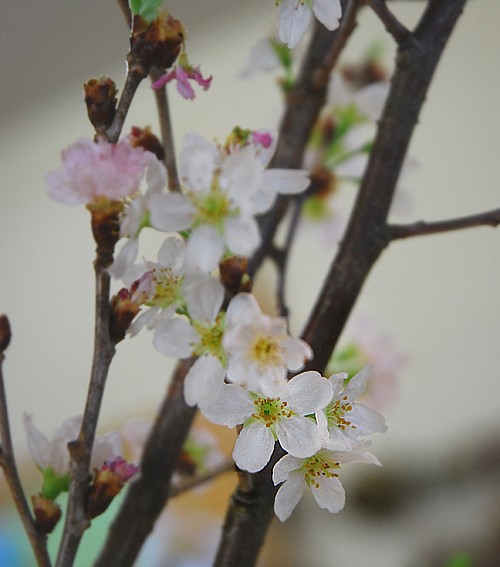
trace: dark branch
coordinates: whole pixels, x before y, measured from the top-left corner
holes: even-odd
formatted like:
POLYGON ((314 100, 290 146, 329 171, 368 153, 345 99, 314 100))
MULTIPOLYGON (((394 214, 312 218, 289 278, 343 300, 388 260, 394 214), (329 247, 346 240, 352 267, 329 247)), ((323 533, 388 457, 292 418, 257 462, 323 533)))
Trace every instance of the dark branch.
POLYGON ((413 35, 392 13, 387 7, 385 0, 364 0, 365 4, 370 7, 383 23, 388 33, 392 35, 397 44, 401 44, 414 39, 413 35))
POLYGON ((169 498, 170 482, 183 446, 195 415, 195 408, 187 406, 184 400, 183 389, 184 378, 192 363, 192 360, 179 362, 167 395, 158 413, 154 427, 146 444, 141 464, 141 475, 130 487, 126 497, 109 531, 106 543, 93 567, 128 567, 132 566, 146 538, 152 530, 155 522, 169 498))
POLYGON ((420 236, 452 231, 481 226, 486 226, 497 227, 500 223, 500 208, 482 213, 457 218, 431 222, 420 221, 412 224, 404 225, 389 225, 389 236, 391 240, 401 239, 416 236, 420 236))

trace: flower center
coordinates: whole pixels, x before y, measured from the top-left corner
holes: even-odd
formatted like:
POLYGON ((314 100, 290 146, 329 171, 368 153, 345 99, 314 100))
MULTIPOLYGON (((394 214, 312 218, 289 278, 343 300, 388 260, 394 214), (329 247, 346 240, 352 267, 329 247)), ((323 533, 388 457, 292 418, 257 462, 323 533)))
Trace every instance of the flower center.
POLYGON ((197 210, 195 216, 193 227, 196 227, 205 224, 212 226, 221 234, 224 232, 224 223, 227 218, 238 214, 238 208, 233 206, 232 202, 220 186, 217 175, 215 173, 209 192, 199 196, 195 194, 191 196, 192 201, 197 210))
POLYGON ((289 418, 294 414, 291 410, 287 408, 287 402, 283 401, 279 398, 267 398, 259 397, 254 400, 255 410, 251 417, 256 420, 263 421, 266 427, 270 427, 283 418, 289 418))
POLYGON ((153 278, 154 294, 147 304, 149 306, 157 306, 163 308, 167 308, 175 304, 184 304, 184 298, 182 292, 182 285, 184 276, 177 276, 173 274, 171 268, 153 269, 153 278))
POLYGON ((224 331, 224 313, 219 313, 214 324, 212 326, 197 322, 193 322, 193 326, 199 337, 199 341, 194 350, 194 355, 200 356, 204 354, 211 354, 219 359, 219 360, 224 367, 226 360, 225 351, 222 344, 222 339, 224 331))
POLYGON ((321 477, 327 478, 338 477, 338 473, 334 472, 336 470, 340 468, 340 464, 333 460, 315 455, 306 459, 305 460, 303 465, 304 475, 304 480, 310 488, 319 488, 320 486, 319 481, 321 477))
POLYGON ((352 406, 347 396, 345 395, 340 399, 329 405, 324 409, 328 422, 328 428, 335 427, 345 430, 348 427, 356 428, 350 421, 345 419, 344 415, 352 410, 352 406))
POLYGON ((270 336, 258 336, 250 348, 250 357, 257 363, 262 366, 267 365, 278 365, 282 363, 282 359, 279 344, 270 336))

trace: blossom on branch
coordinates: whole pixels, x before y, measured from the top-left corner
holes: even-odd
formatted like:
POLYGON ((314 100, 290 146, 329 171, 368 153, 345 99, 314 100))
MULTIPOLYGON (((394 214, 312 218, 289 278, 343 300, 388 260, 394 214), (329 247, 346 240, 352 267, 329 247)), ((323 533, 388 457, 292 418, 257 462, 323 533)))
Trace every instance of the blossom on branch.
POLYGON ((90 204, 103 199, 110 201, 119 201, 136 193, 143 178, 148 165, 155 159, 153 155, 139 147, 132 147, 126 138, 116 144, 112 144, 100 136, 96 142, 83 138, 63 151, 62 156, 64 168, 48 173, 46 180, 49 187, 49 196, 55 200, 69 205, 84 204, 90 204))
POLYGON ((178 59, 178 64, 154 82, 151 88, 158 90, 162 88, 172 81, 176 81, 177 90, 185 99, 192 100, 195 98, 195 93, 189 81, 194 81, 206 91, 210 87, 212 80, 212 76, 205 78, 201 72, 199 66, 193 67, 189 62, 185 53, 181 53, 178 59))

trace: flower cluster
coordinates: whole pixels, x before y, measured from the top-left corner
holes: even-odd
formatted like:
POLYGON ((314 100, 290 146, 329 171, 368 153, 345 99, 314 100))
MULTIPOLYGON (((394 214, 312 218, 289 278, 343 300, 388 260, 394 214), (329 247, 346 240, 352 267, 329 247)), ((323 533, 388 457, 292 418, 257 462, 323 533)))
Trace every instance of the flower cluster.
MULTIPOLYGON (((364 435, 385 429, 383 417, 354 400, 366 387, 368 375, 366 370, 346 381, 347 374, 337 374, 328 379, 313 370, 299 373, 313 354, 310 345, 289 333, 286 319, 264 314, 254 296, 237 286, 230 299, 221 280, 223 269, 218 267, 232 261, 243 270, 241 259, 253 253, 260 243, 260 235, 255 217, 269 210, 279 194, 299 194, 309 186, 309 176, 305 170, 271 169, 267 167, 276 147, 275 132, 235 128, 223 144, 214 144, 196 134, 187 135, 179 160, 181 192, 167 192, 165 166, 151 154, 141 151, 147 158, 141 171, 146 178, 146 191, 138 190, 137 181, 123 194, 113 192, 106 196, 120 201, 120 236, 127 238, 109 271, 127 285, 112 300, 111 331, 121 338, 132 319, 128 332, 133 336, 145 327, 153 331, 153 345, 164 355, 176 358, 197 357, 184 380, 184 396, 187 404, 198 407, 207 419, 214 423, 240 429, 233 453, 234 462, 242 470, 258 472, 268 465, 277 442, 287 454, 275 465, 273 477, 276 484, 283 483, 276 498, 275 511, 281 520, 287 519, 307 485, 321 506, 337 512, 343 505, 343 490, 338 478, 338 469, 345 462, 379 462, 367 450, 364 435), (146 260, 136 264, 140 233, 146 226, 168 233, 154 262, 146 260)), ((99 513, 128 477, 127 466, 105 459, 108 463, 95 474, 91 514, 99 513)), ((83 182, 87 162, 83 160, 75 185, 88 194, 83 182)), ((105 168, 107 156, 113 156, 113 151, 106 151, 99 165, 105 168)), ((77 162, 79 146, 71 149, 77 162)), ((70 181, 74 168, 64 172, 70 181)), ((92 194, 101 195, 104 191, 96 188, 92 194)))

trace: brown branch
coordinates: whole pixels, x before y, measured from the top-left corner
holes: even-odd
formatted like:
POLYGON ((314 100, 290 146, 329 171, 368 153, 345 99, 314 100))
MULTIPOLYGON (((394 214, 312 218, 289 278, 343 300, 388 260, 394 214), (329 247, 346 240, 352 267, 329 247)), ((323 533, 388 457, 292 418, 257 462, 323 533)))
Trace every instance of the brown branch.
MULTIPOLYGON (((388 100, 385 107, 368 165, 345 237, 308 322, 303 337, 312 347, 316 357, 307 367, 323 372, 344 325, 372 266, 389 241, 386 220, 399 174, 417 118, 439 59, 466 0, 434 0, 428 6, 415 32, 417 43, 425 47, 420 51, 415 42, 399 45, 397 65, 388 100)), ((254 565, 272 515, 272 509, 276 488, 272 486, 270 470, 272 463, 261 472, 247 477, 249 489, 242 483, 234 495, 229 509, 215 565, 219 567, 248 566, 254 565)))
POLYGON ((231 472, 235 470, 235 466, 233 460, 225 460, 224 462, 202 474, 184 479, 177 483, 172 485, 169 494, 169 498, 175 497, 185 492, 210 481, 227 472, 231 472))
POLYGON ((106 270, 112 262, 112 254, 108 251, 103 251, 98 247, 94 265, 96 282, 95 307, 95 332, 94 353, 87 399, 81 428, 78 439, 69 443, 68 447, 71 455, 71 478, 65 526, 57 559, 56 566, 61 567, 72 565, 83 533, 89 527, 90 523, 86 513, 86 501, 89 482, 89 475, 91 455, 93 445, 109 367, 115 351, 109 335, 109 299, 110 277, 106 270))
POLYGON ((401 239, 410 237, 434 234, 482 226, 486 226, 497 227, 500 223, 500 209, 496 209, 472 215, 439 221, 429 222, 419 221, 412 224, 404 225, 388 225, 389 237, 392 240, 401 239))
MULTIPOLYGON (((172 125, 171 120, 166 86, 161 89, 154 90, 158 114, 165 157, 165 165, 167 170, 168 180, 168 186, 171 191, 180 192, 181 188, 175 155, 175 150, 172 125)), ((163 72, 157 68, 152 68, 150 75, 153 82, 162 76, 163 72)))
POLYGON ((136 91, 142 80, 147 77, 148 71, 145 67, 131 58, 129 53, 128 60, 128 65, 126 78, 122 93, 115 114, 113 121, 107 130, 103 133, 110 143, 116 143, 120 135, 129 109, 136 91))
POLYGON ((32 515, 21 484, 15 459, 10 430, 6 395, 3 377, 3 362, 5 358, 3 352, 0 352, 0 439, 1 443, 0 450, 0 466, 2 469, 15 505, 33 550, 38 566, 43 567, 51 567, 51 561, 47 549, 47 540, 46 535, 39 531, 32 515))
POLYGON ((107 540, 93 567, 128 567, 132 566, 146 538, 151 531, 156 520, 169 498, 170 482, 187 435, 195 415, 195 408, 187 406, 184 400, 183 389, 184 378, 194 360, 179 362, 171 383, 169 391, 158 413, 155 425, 146 444, 141 464, 141 475, 131 486, 109 530, 107 540))
POLYGON ((385 0, 363 0, 365 4, 369 6, 373 11, 377 15, 384 25, 387 32, 392 35, 397 44, 402 44, 413 40, 413 35, 394 15, 387 7, 385 0))

